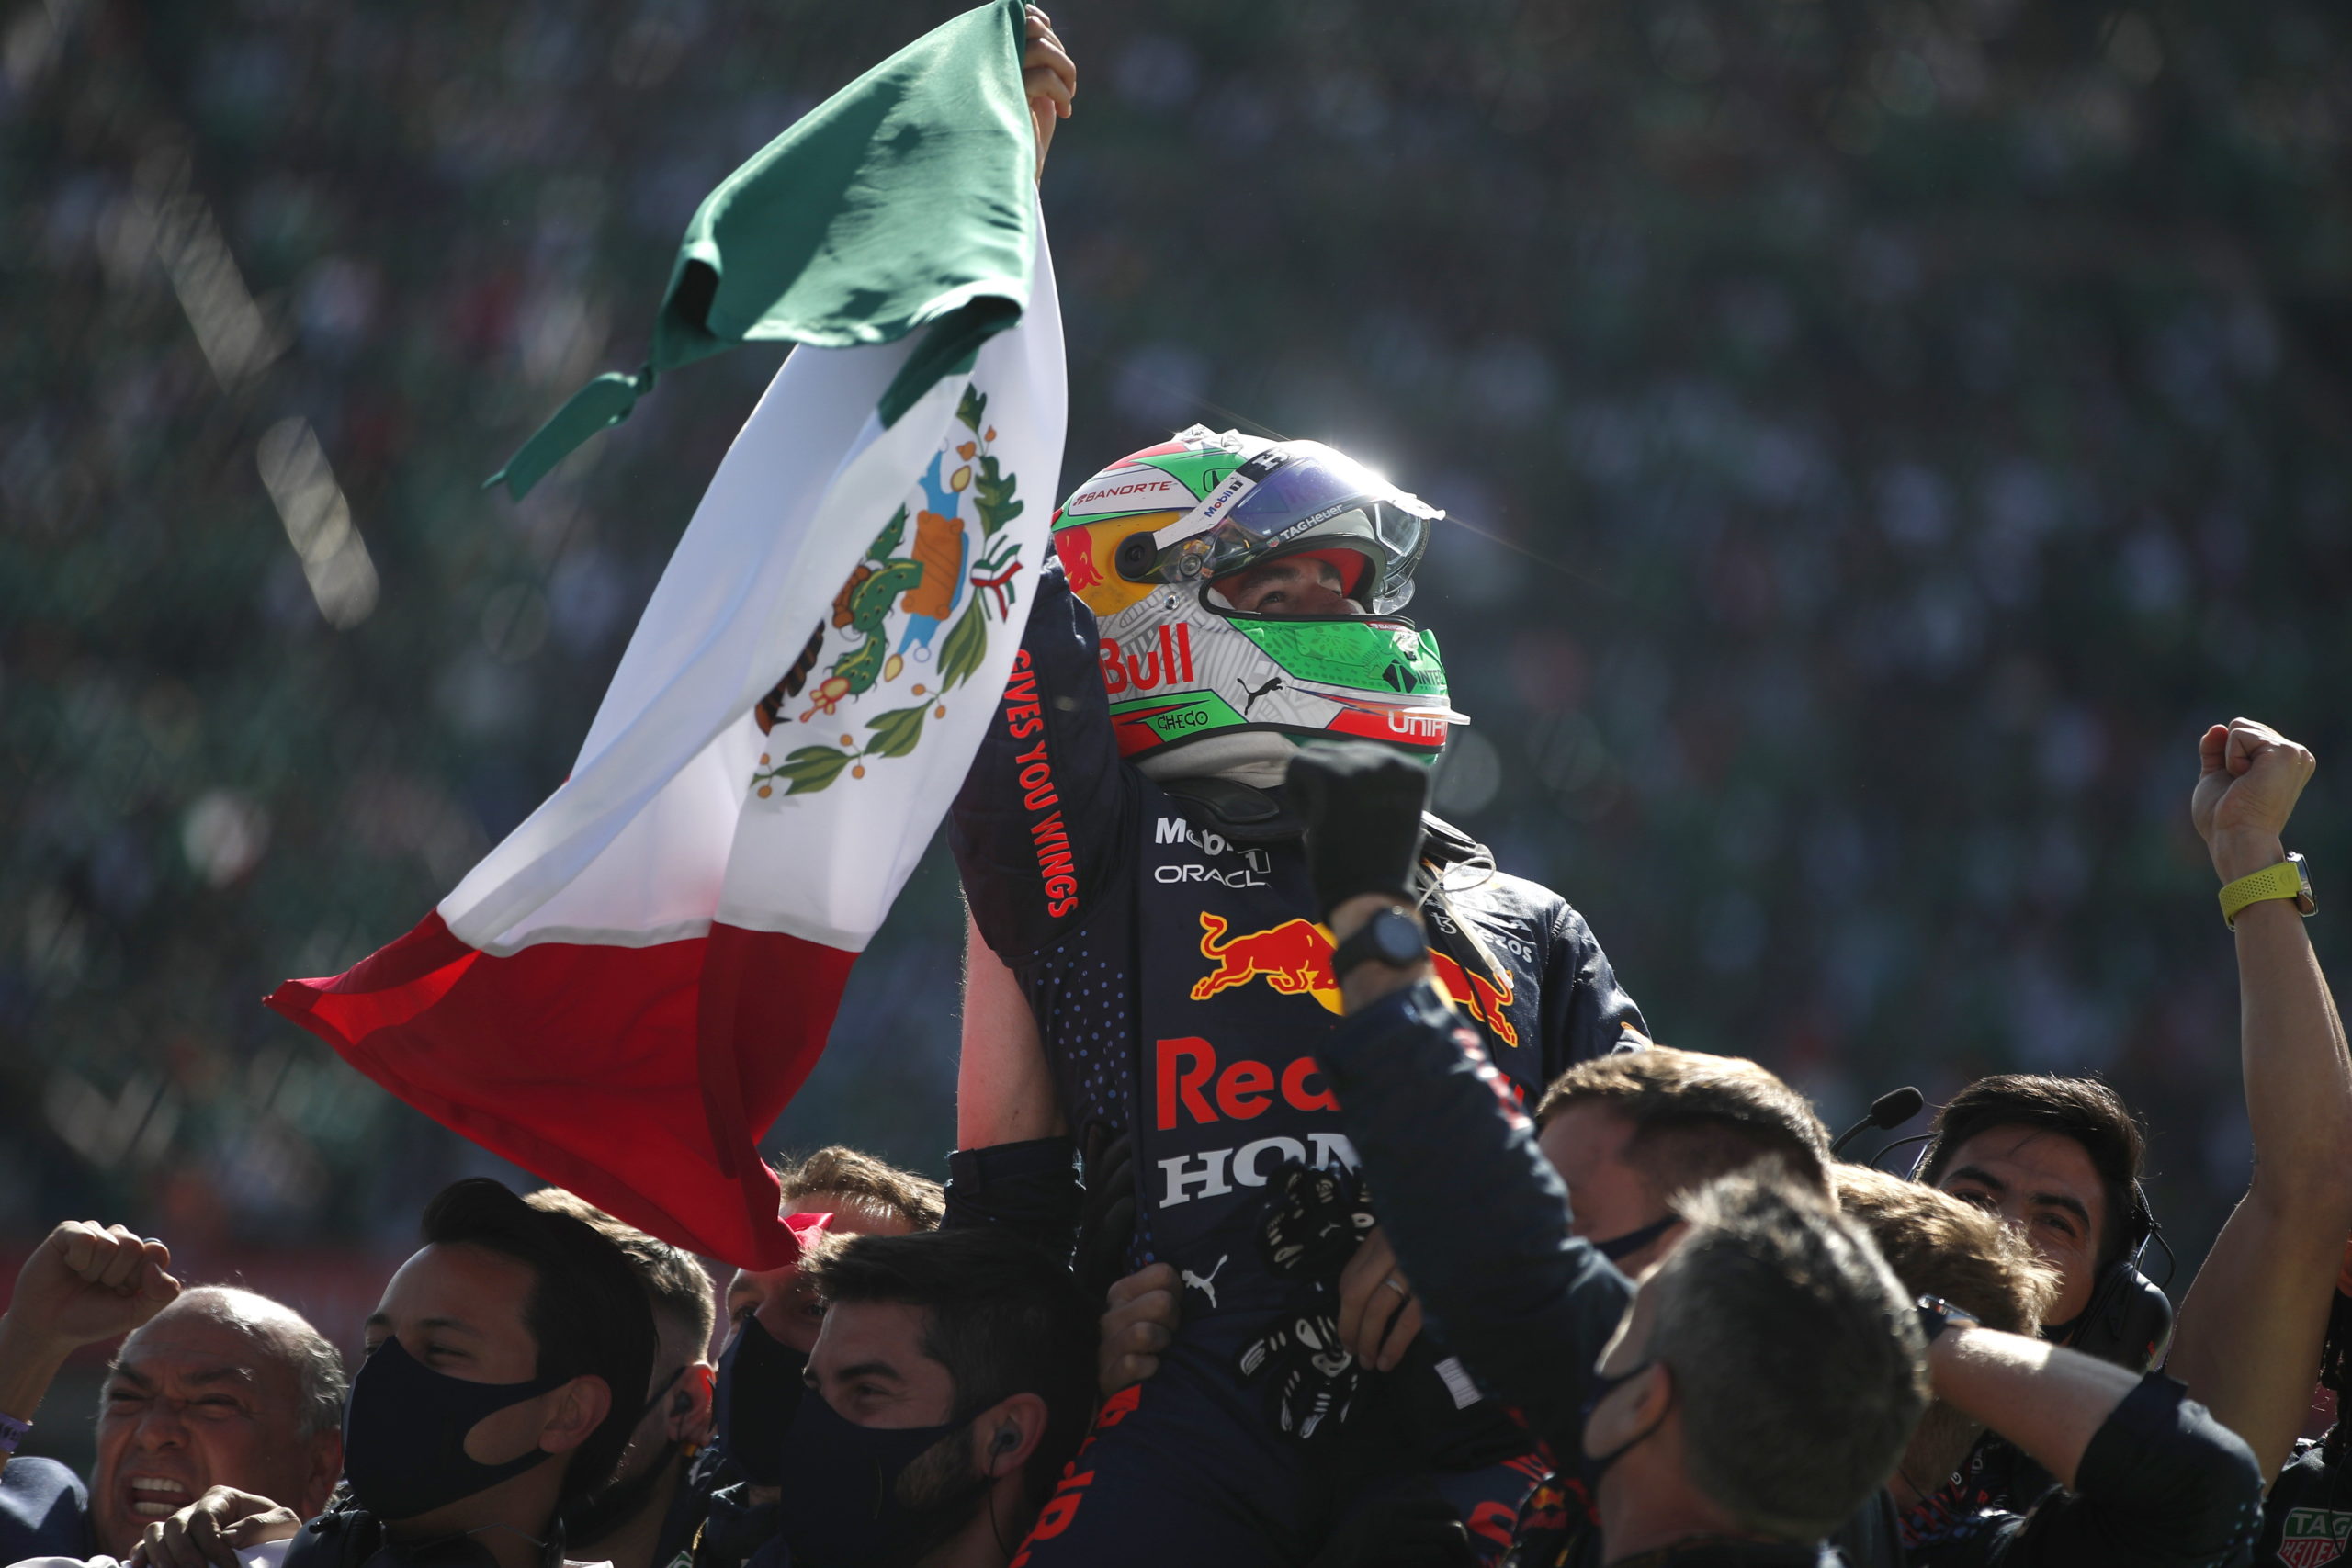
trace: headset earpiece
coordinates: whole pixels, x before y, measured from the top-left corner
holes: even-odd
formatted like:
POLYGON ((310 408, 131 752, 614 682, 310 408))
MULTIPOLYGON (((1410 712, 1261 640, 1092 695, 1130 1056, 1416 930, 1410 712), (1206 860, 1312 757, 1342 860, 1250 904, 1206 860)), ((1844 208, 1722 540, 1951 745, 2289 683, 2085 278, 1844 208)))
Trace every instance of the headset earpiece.
POLYGON ((1014 1427, 1006 1427, 999 1429, 992 1439, 989 1450, 991 1455, 1008 1453, 1017 1447, 1020 1440, 1020 1434, 1014 1427))
POLYGON ((2102 1270, 2068 1347, 2143 1374, 2163 1360, 2171 1337, 2176 1313, 2165 1292, 2144 1275, 2140 1265, 2152 1240, 2164 1245, 2143 1186, 2135 1180, 2130 1187, 2131 1201, 2123 1255, 2102 1270))

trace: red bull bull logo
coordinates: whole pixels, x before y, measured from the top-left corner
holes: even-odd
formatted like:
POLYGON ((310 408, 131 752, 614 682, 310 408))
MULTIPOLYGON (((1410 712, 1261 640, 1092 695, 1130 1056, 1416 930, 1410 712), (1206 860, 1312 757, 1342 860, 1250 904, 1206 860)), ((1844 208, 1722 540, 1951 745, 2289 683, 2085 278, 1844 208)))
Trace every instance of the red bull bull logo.
POLYGON ((1227 937, 1229 924, 1223 917, 1205 911, 1200 916, 1204 932, 1199 952, 1217 966, 1191 987, 1192 999, 1202 1001, 1262 976, 1276 992, 1284 995, 1310 995, 1329 1012, 1341 1011, 1340 995, 1330 967, 1334 946, 1327 928, 1303 919, 1294 919, 1265 930, 1227 937))
MULTIPOLYGON (((1342 1011, 1340 994, 1331 965, 1334 944, 1328 928, 1298 917, 1261 931, 1231 934, 1227 919, 1205 910, 1200 916, 1204 934, 1198 951, 1216 966, 1190 988, 1193 1000, 1204 1001, 1227 989, 1262 976, 1277 994, 1310 996, 1331 1014, 1342 1011)), ((1482 1021, 1503 1044, 1517 1046, 1519 1038, 1505 1011, 1514 998, 1514 988, 1508 969, 1499 969, 1500 986, 1467 970, 1453 958, 1432 948, 1428 953, 1439 984, 1456 1007, 1482 1021)))

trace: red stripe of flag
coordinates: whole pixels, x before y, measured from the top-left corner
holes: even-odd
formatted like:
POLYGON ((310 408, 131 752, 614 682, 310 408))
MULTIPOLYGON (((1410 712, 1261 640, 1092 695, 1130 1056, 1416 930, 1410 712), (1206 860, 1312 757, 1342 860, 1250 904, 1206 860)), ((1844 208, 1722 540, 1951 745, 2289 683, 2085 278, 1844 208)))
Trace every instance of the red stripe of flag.
POLYGON ((453 1131, 651 1234, 744 1268, 775 1268, 797 1257, 797 1241, 778 1217, 778 1188, 754 1145, 807 1077, 821 1052, 855 954, 794 937, 715 923, 707 936, 639 946, 548 942, 496 957, 460 942, 435 912, 405 936, 338 977, 285 982, 266 1004, 322 1037, 363 1074, 453 1131))

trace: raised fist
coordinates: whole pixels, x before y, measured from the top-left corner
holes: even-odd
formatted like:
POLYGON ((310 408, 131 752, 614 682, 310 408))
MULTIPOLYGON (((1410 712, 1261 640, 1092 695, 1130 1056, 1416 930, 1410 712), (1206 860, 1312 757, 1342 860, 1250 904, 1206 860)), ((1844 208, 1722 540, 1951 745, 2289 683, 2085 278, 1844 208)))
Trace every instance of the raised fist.
POLYGON ((87 1221, 61 1223, 33 1252, 19 1272, 6 1314, 10 1328, 29 1345, 60 1356, 80 1347, 111 1338, 140 1327, 181 1292, 181 1282, 167 1271, 171 1256, 163 1242, 140 1237, 122 1225, 105 1226, 87 1221))
POLYGON ((2312 752, 2258 721, 2238 716, 2226 725, 2211 726, 2199 744, 2201 771, 2191 802, 2192 821, 2212 857, 2217 872, 2225 883, 2274 863, 2284 857, 2280 840, 2288 820, 2316 764, 2312 752))
POLYGON ((1315 891, 1326 919, 1351 897, 1366 893, 1388 896, 1410 905, 1409 888, 1422 838, 1422 816, 1430 790, 1427 767, 1369 741, 1342 741, 1305 748, 1290 762, 1286 781, 1295 804, 1306 824, 1305 850, 1315 891))

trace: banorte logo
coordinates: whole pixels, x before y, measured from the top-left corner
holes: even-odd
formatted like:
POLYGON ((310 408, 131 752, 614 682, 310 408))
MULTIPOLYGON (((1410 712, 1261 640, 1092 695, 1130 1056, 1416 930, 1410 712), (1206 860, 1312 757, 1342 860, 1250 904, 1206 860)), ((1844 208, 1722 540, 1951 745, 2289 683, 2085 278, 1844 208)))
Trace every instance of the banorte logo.
MULTIPOLYGON (((1340 990, 1330 964, 1335 946, 1328 928, 1297 917, 1272 928, 1231 935, 1227 919, 1205 910, 1200 916, 1203 932, 1199 952, 1216 966, 1190 988, 1193 1000, 1204 1001, 1227 989, 1261 977, 1280 995, 1311 995, 1326 1010, 1338 1015, 1343 1009, 1340 990)), ((1515 990, 1508 969, 1503 971, 1500 987, 1468 971, 1453 958, 1432 948, 1427 953, 1439 982, 1454 1004, 1483 1022, 1504 1044, 1517 1046, 1518 1035, 1506 1012, 1515 990)))

